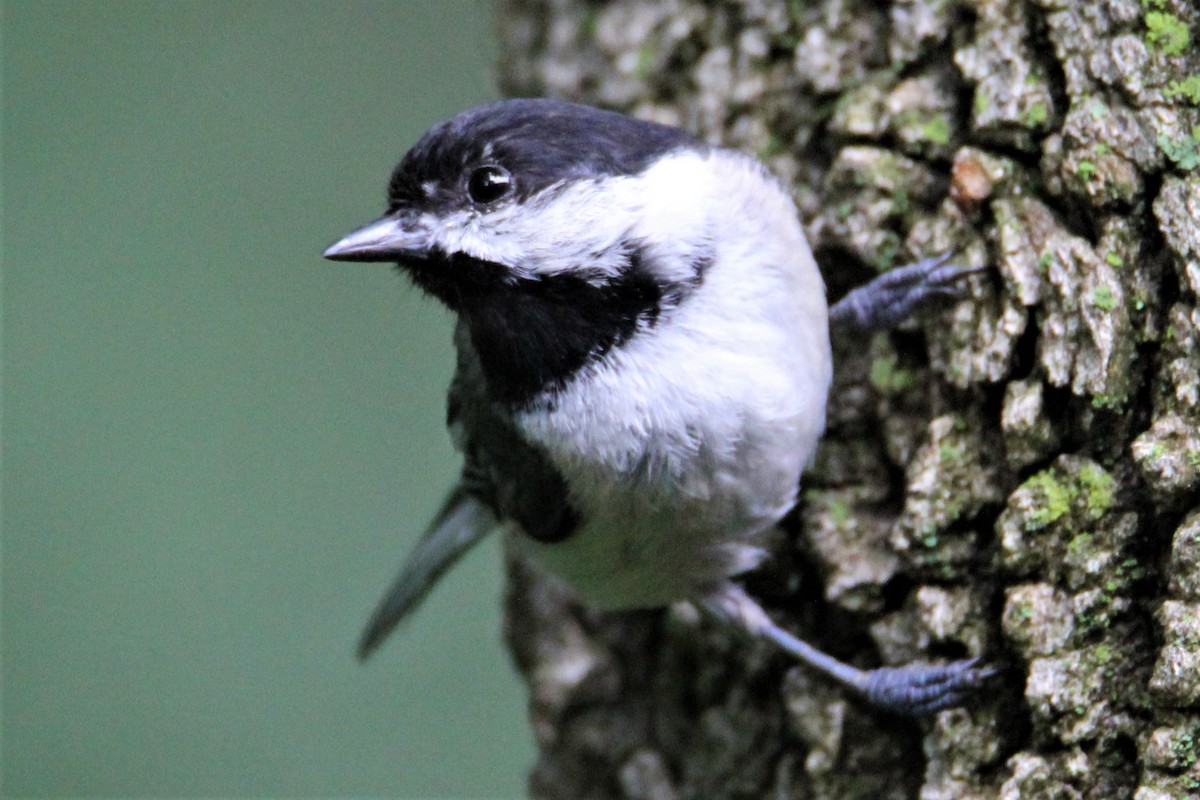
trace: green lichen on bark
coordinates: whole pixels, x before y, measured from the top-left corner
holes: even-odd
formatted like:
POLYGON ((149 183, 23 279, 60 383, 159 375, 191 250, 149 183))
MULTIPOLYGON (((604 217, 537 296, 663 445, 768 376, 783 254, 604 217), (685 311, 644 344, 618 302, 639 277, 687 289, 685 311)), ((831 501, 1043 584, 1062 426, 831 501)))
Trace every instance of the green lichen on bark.
POLYGON ((512 563, 508 639, 531 688, 531 718, 540 753, 530 781, 534 797, 643 798, 1182 798, 1200 795, 1200 508, 1200 185, 1197 8, 1187 0, 744 0, 736 3, 695 0, 502 0, 500 84, 507 94, 563 96, 682 126, 710 141, 757 155, 789 185, 833 296, 905 260, 956 248, 961 262, 995 268, 971 279, 965 300, 884 337, 839 348, 827 439, 805 479, 802 504, 775 545, 775 558, 746 583, 781 622, 841 657, 863 665, 978 654, 1008 669, 978 703, 918 723, 881 717, 762 643, 732 637, 686 608, 622 615, 591 612, 524 564, 512 563))

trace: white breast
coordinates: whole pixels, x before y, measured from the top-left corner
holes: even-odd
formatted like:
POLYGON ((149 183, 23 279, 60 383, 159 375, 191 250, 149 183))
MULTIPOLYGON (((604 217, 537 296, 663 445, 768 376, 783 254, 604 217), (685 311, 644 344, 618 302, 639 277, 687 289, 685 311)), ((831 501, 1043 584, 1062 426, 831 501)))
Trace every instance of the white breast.
MULTIPOLYGON (((512 542, 572 584, 588 602, 607 607, 654 607, 695 595, 727 577, 750 569, 762 559, 761 538, 794 503, 802 469, 810 460, 822 431, 831 367, 824 286, 788 196, 754 161, 723 150, 706 158, 692 153, 663 161, 635 179, 643 205, 637 218, 643 241, 676 243, 685 257, 699 236, 712 245, 714 258, 698 288, 666 316, 578 374, 558 395, 552 409, 526 412, 516 420, 526 437, 542 446, 566 480, 584 523, 567 541, 547 545, 516 536, 512 542)), ((676 256, 669 244, 651 254, 660 268, 676 256)))

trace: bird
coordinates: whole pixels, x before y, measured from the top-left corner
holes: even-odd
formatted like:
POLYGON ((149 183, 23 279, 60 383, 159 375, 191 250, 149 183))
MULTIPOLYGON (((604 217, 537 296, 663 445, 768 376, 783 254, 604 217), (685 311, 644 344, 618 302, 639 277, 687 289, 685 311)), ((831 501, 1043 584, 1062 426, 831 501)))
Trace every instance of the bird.
POLYGON ((448 393, 447 425, 463 460, 462 473, 369 620, 357 653, 366 659, 464 553, 494 530, 512 551, 568 584, 583 603, 602 610, 649 609, 684 601, 751 636, 765 638, 877 708, 914 717, 966 702, 996 671, 974 659, 863 670, 838 661, 778 625, 738 580, 769 557, 769 534, 795 505, 802 477, 822 437, 833 371, 830 336, 885 329, 961 291, 962 278, 978 269, 951 265, 948 253, 888 272, 828 307, 825 286, 787 188, 758 161, 738 151, 706 143, 682 129, 563 100, 523 97, 484 104, 437 123, 413 145, 390 175, 385 214, 330 245, 322 255, 336 261, 396 263, 418 288, 455 313, 456 368, 448 393))

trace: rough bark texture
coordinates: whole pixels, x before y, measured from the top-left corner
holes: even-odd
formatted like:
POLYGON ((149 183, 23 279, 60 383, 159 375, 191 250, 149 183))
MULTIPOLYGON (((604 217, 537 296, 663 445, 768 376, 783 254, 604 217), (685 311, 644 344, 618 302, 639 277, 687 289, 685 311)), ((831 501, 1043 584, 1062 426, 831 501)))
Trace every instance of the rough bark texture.
POLYGON ((612 2, 507 0, 502 11, 502 86, 509 95, 558 95, 680 125, 710 140, 757 154, 790 185, 834 299, 878 270, 957 246, 962 263, 994 265, 955 307, 894 333, 839 348, 827 439, 805 483, 802 502, 770 566, 747 579, 748 586, 783 623, 841 657, 863 665, 979 654, 1008 670, 979 703, 917 722, 874 714, 769 646, 733 638, 684 607, 626 616, 591 612, 525 565, 512 563, 507 636, 530 686, 532 725, 541 753, 530 780, 534 798, 565 798, 1179 798, 1200 796, 1200 164, 1200 14, 1191 0, 785 0, 612 2))

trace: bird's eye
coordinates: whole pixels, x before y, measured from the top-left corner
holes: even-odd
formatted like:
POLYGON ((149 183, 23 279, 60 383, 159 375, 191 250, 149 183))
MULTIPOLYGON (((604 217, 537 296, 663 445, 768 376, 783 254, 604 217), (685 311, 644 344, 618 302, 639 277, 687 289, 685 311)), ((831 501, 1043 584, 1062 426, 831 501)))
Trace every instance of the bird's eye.
POLYGON ((472 173, 468 181, 467 190, 470 197, 475 203, 484 204, 498 200, 508 194, 512 189, 513 183, 511 175, 501 167, 491 165, 477 168, 472 173))

